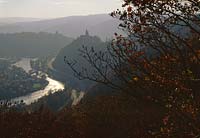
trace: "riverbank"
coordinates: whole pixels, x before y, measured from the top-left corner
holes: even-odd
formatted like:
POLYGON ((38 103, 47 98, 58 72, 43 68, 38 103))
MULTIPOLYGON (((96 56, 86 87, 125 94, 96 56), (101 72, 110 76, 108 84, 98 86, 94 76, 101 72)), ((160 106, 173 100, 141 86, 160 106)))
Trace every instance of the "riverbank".
MULTIPOLYGON (((16 74, 16 72, 14 72, 12 73, 15 78, 16 76, 16 75, 21 78, 22 82, 19 83, 18 81, 13 82, 11 86, 16 85, 20 88, 23 88, 19 91, 25 91, 27 92, 20 95, 17 95, 18 92, 13 90, 16 95, 9 98, 3 98, 5 102, 6 101, 10 100, 11 103, 17 103, 23 101, 24 104, 30 104, 36 101, 40 98, 49 94, 50 92, 53 93, 59 90, 64 90, 64 85, 63 83, 48 77, 48 75, 42 72, 39 72, 35 70, 33 72, 33 70, 30 64, 31 58, 22 58, 11 66, 11 67, 16 68, 22 72, 23 72, 24 75, 20 74, 16 74), (29 86, 28 88, 33 88, 33 90, 27 91, 29 90, 24 88, 25 87, 21 87, 29 80, 25 79, 27 77, 32 77, 34 83, 29 86), (43 80, 43 83, 39 81, 35 82, 36 78, 38 80, 43 80)), ((7 84, 2 82, 2 84, 8 85, 7 84)), ((8 91, 9 88, 5 89, 8 91)))
POLYGON ((9 100, 13 98, 21 96, 26 95, 35 91, 37 91, 43 89, 48 85, 48 80, 47 82, 44 78, 32 76, 32 75, 28 73, 23 69, 12 64, 13 60, 7 59, 9 60, 2 59, 4 60, 0 60, 0 85, 1 83, 0 90, 0 100, 9 100))
MULTIPOLYGON (((12 99, 12 101, 22 101, 22 99, 24 103, 28 105, 32 103, 37 101, 40 98, 49 94, 50 92, 53 93, 59 90, 64 90, 64 85, 63 83, 53 79, 49 77, 48 76, 47 74, 43 73, 46 77, 46 81, 48 81, 48 85, 43 89, 39 90, 25 96, 19 97, 12 99)), ((25 70, 29 72, 30 71, 34 69, 31 66, 31 60, 36 60, 34 59, 23 58, 22 60, 17 63, 19 63, 18 66, 19 66, 25 70)))
MULTIPOLYGON (((34 70, 39 70, 47 74, 48 74, 48 78, 52 79, 53 80, 57 80, 57 82, 58 82, 65 85, 65 92, 66 90, 68 94, 66 95, 70 95, 69 98, 70 102, 71 100, 73 104, 71 105, 75 105, 78 104, 83 97, 84 97, 85 93, 86 92, 75 90, 75 84, 73 88, 72 86, 73 82, 71 81, 65 81, 68 80, 73 80, 65 77, 69 76, 64 73, 60 72, 55 69, 54 68, 52 64, 55 58, 53 57, 47 57, 43 58, 40 58, 36 60, 31 60, 31 66, 33 69, 34 70)), ((26 104, 27 103, 31 103, 27 98, 26 104)), ((53 93, 51 92, 52 96, 54 94, 54 90, 53 93)), ((46 96, 46 99, 48 99, 48 96, 44 95, 46 96)), ((58 94, 57 97, 59 97, 58 94)), ((61 97, 60 97, 61 99, 63 98, 61 97)), ((62 90, 64 89, 59 89, 62 90)), ((21 100, 20 98, 19 100, 21 100)), ((55 91, 56 93, 56 90, 55 91)))
POLYGON ((28 105, 35 102, 39 99, 50 94, 50 93, 52 94, 60 90, 64 90, 64 85, 62 83, 52 79, 47 76, 46 80, 50 83, 42 90, 36 91, 30 94, 23 96, 15 98, 11 100, 12 102, 21 101, 27 105, 28 105))

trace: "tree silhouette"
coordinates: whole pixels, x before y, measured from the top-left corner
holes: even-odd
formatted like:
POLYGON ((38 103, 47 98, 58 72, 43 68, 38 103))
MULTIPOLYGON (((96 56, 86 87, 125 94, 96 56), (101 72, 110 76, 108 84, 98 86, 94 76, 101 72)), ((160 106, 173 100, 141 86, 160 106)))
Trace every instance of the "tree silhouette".
POLYGON ((93 48, 89 48, 85 46, 80 50, 81 55, 90 63, 93 68, 93 71, 83 68, 83 70, 76 70, 74 62, 65 61, 74 71, 76 75, 81 79, 87 79, 104 84, 130 94, 139 99, 146 97, 157 104, 165 108, 167 112, 163 122, 164 127, 161 127, 159 135, 176 136, 182 131, 188 136, 197 136, 200 132, 199 120, 197 117, 199 114, 199 101, 200 67, 200 17, 199 19, 200 4, 200 0, 124 0, 123 5, 122 4, 123 10, 112 11, 111 16, 120 20, 119 28, 120 28, 128 35, 125 36, 115 33, 115 37, 112 41, 111 45, 107 46, 107 51, 96 52, 93 48))

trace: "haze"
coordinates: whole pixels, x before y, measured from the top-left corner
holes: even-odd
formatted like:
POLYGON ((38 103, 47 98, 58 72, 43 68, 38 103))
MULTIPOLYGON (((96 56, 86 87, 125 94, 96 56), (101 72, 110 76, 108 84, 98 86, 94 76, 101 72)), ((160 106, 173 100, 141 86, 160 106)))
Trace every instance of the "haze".
POLYGON ((45 18, 51 18, 68 16, 79 15, 86 15, 93 14, 108 13, 114 10, 115 9, 119 8, 121 3, 120 0, 0 0, 0 18, 4 17, 24 17, 45 18))

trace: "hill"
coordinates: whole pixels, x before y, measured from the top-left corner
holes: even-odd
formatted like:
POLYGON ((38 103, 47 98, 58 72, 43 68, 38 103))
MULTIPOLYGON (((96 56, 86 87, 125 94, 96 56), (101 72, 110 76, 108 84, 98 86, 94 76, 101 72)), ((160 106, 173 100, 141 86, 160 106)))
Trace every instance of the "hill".
POLYGON ((21 32, 23 33, 5 34, 0 34, 0 53, 1 57, 9 57, 13 56, 18 57, 40 57, 52 55, 56 55, 58 51, 66 45, 70 43, 73 39, 71 38, 69 38, 58 33, 56 33, 52 34, 43 32, 37 33, 25 32, 21 32))
POLYGON ((69 84, 70 86, 81 89, 81 90, 85 89, 84 90, 88 89, 91 85, 91 82, 85 80, 81 81, 74 77, 74 73, 73 72, 70 68, 64 61, 64 57, 66 57, 67 60, 71 61, 75 60, 79 62, 78 63, 76 67, 79 71, 83 67, 84 67, 89 70, 91 67, 89 63, 80 55, 80 51, 79 51, 82 47, 83 45, 89 48, 94 47, 94 49, 98 51, 103 49, 105 48, 107 44, 106 42, 102 42, 101 39, 96 36, 90 36, 90 35, 86 33, 86 35, 82 35, 79 37, 69 45, 61 49, 54 62, 53 65, 55 69, 58 73, 56 76, 60 76, 59 80, 60 79, 61 79, 69 84), (62 75, 57 75, 60 74, 62 75))
POLYGON ((106 14, 98 14, 98 15, 78 16, 73 16, 60 18, 43 20, 39 21, 28 22, 12 23, 14 24, 4 25, 0 26, 0 33, 6 33, 27 32, 41 32, 39 31, 46 32, 54 33, 57 31, 67 36, 69 36, 75 38, 81 35, 86 30, 84 29, 88 29, 92 35, 96 35, 100 37, 100 38, 104 40, 112 38, 113 34, 117 31, 117 26, 118 28, 119 21, 113 18, 106 14))

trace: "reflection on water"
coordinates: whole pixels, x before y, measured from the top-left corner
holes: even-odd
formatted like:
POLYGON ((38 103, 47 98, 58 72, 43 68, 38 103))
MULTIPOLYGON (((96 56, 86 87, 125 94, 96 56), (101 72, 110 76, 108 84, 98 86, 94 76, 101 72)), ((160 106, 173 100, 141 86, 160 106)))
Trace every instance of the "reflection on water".
MULTIPOLYGON (((40 98, 44 96, 49 94, 49 91, 51 91, 51 93, 55 93, 58 90, 64 90, 64 84, 63 84, 60 82, 48 77, 47 75, 46 80, 50 83, 43 89, 45 90, 40 90, 32 93, 25 96, 18 97, 11 100, 13 102, 22 101, 22 99, 25 104, 30 104, 36 101, 40 98)), ((14 64, 15 66, 23 68, 27 73, 31 70, 32 70, 30 63, 30 61, 33 59, 27 58, 22 58, 20 61, 14 64)))
POLYGON ((49 92, 50 90, 52 94, 53 93, 57 91, 58 90, 62 90, 64 89, 64 85, 62 83, 52 79, 48 77, 46 79, 49 83, 45 88, 44 90, 40 90, 32 93, 28 95, 16 98, 12 100, 13 102, 18 101, 24 100, 23 101, 24 103, 28 105, 36 101, 40 98, 44 96, 49 94, 49 92))

